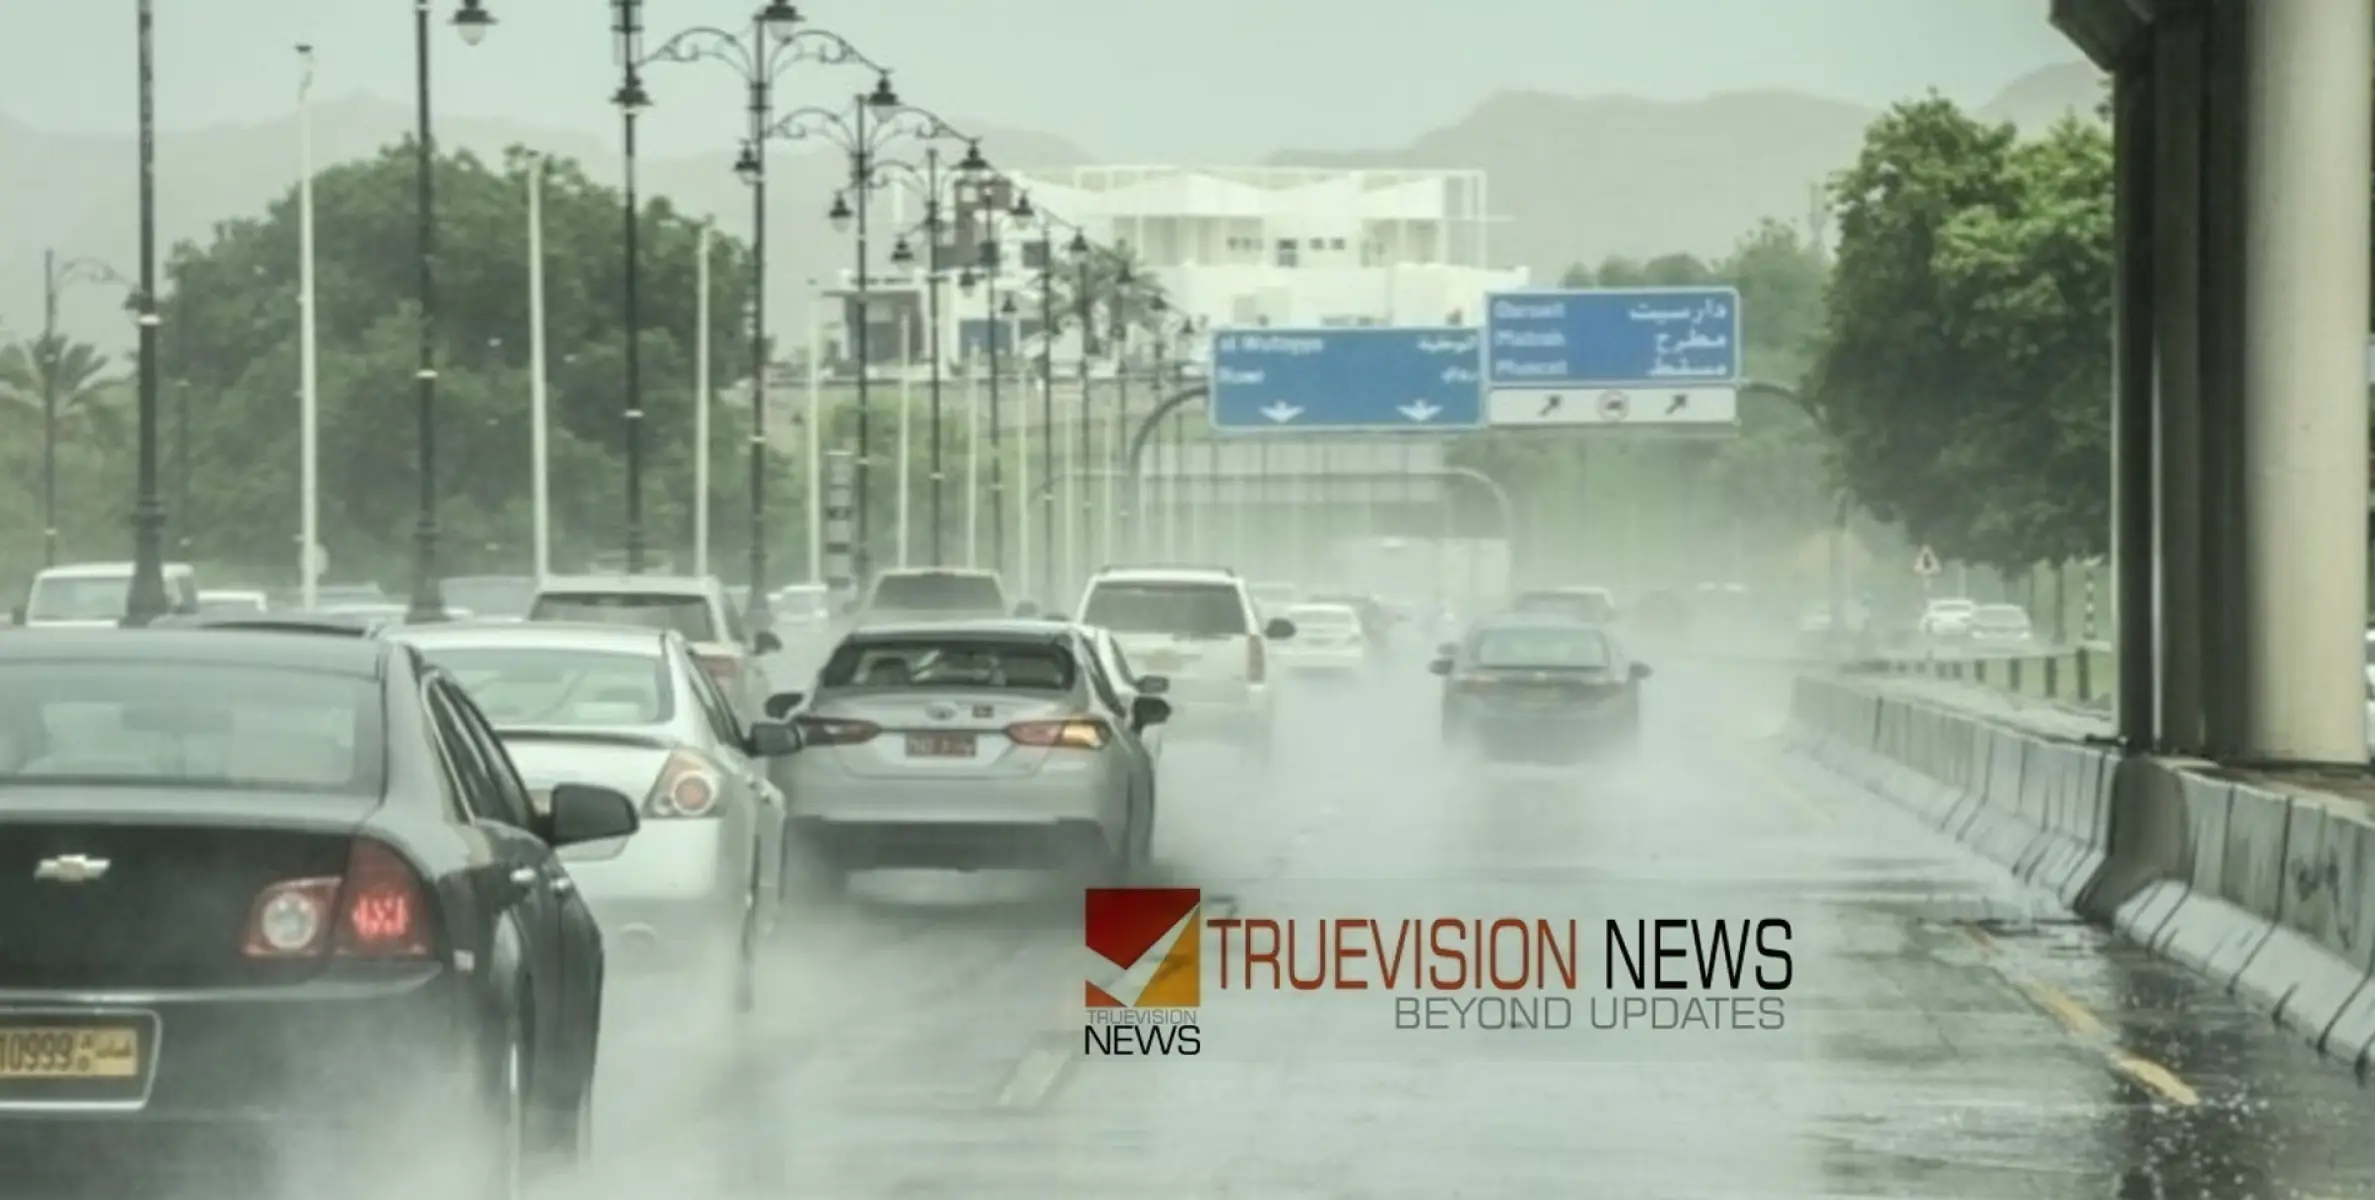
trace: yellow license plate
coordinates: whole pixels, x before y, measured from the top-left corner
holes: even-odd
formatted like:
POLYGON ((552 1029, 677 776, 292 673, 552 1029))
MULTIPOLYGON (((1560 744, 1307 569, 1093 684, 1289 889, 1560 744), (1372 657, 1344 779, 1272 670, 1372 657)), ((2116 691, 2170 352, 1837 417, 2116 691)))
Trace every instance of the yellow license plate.
POLYGON ((139 1062, 139 1035, 137 1029, 53 1026, 0 1028, 0 1080, 117 1080, 137 1078, 139 1062))

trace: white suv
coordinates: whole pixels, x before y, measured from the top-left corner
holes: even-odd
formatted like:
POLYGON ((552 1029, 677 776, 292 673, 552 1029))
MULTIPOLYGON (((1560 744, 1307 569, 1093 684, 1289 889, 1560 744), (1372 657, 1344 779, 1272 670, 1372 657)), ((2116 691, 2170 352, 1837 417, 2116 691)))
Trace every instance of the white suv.
POLYGON ((1172 735, 1186 739, 1209 736, 1242 746, 1258 759, 1267 760, 1272 747, 1273 712, 1268 643, 1293 637, 1294 624, 1278 618, 1265 621, 1244 582, 1232 572, 1213 568, 1124 568, 1100 570, 1087 584, 1076 614, 1080 624, 1106 628, 1141 674, 1169 679, 1167 697, 1179 706, 1172 735))

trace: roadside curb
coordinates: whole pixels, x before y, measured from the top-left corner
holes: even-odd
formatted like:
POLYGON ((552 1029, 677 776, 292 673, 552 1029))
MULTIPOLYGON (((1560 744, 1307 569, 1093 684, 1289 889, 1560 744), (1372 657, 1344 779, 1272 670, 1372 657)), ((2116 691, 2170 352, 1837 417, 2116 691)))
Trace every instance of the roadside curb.
POLYGON ((2363 804, 2232 772, 2200 760, 2134 756, 2020 724, 2017 717, 1960 710, 1934 694, 1910 694, 1882 682, 1803 674, 1793 684, 1789 737, 1799 752, 1872 789, 2021 878, 2054 893, 2073 911, 2247 999, 2326 1054, 2364 1072, 2375 1041, 2375 822, 2363 804))

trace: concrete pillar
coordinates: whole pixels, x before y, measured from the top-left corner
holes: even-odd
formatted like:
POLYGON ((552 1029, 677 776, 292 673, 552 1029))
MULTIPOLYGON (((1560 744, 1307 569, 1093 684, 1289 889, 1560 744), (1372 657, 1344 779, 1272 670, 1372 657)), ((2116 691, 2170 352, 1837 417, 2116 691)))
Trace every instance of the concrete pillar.
POLYGON ((2369 45, 2375 42, 2375 0, 2253 0, 2245 13, 2244 409, 2241 425, 2243 608, 2227 616, 2243 645, 2241 756, 2247 760, 2364 763, 2362 640, 2366 622, 2368 449, 2365 350, 2369 318, 2371 119, 2369 45))
MULTIPOLYGON (((2151 148, 2144 153, 2153 175, 2150 243, 2155 390, 2153 422, 2157 611, 2130 612, 2131 621, 2153 620, 2158 650, 2156 748, 2183 753, 2200 753, 2207 739, 2203 700, 2204 644, 2201 487, 2203 358, 2202 281, 2205 235, 2201 209, 2206 110, 2204 17, 2196 10, 2163 15, 2151 32, 2151 148)), ((2124 662, 2131 653, 2129 627, 2123 626, 2121 651, 2124 662)))
MULTIPOLYGON (((2115 695, 2117 729, 2122 744, 2145 751, 2158 743, 2154 462, 2156 457, 2154 291, 2155 82, 2149 59, 2118 71, 2114 94, 2116 275, 2112 506, 2116 641, 2121 651, 2115 695)), ((2080 640, 2096 638, 2092 564, 2086 568, 2086 610, 2080 640)))

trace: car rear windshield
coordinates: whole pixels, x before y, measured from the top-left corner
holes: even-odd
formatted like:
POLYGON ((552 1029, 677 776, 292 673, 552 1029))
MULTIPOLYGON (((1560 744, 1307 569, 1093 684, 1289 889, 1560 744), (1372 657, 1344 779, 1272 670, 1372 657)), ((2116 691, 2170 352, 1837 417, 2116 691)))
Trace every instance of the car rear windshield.
POLYGON ((987 576, 946 574, 910 575, 884 575, 878 580, 869 605, 880 610, 919 612, 976 612, 1003 613, 1005 606, 1002 591, 997 581, 987 576))
POLYGON ((55 577, 37 580, 29 597, 26 614, 29 621, 85 621, 122 619, 126 613, 130 587, 129 576, 71 578, 55 577))
POLYGON ((2026 628, 2030 623, 2026 611, 2013 607, 1981 607, 1974 612, 1973 619, 1975 624, 1998 628, 2026 628))
POLYGON ((1288 610, 1285 616, 1298 627, 1298 631, 1350 631, 1359 628, 1361 622, 1358 614, 1349 608, 1334 606, 1299 607, 1288 610))
POLYGON ((0 667, 0 786, 33 784, 90 787, 201 788, 206 790, 379 795, 385 782, 383 708, 378 680, 347 675, 199 662, 143 663, 14 660, 0 667))
POLYGON ((266 605, 260 597, 202 597, 199 602, 199 614, 207 616, 238 615, 251 615, 266 612, 266 605))
POLYGON ((1080 619, 1085 624, 1101 626, 1117 633, 1158 633, 1197 638, 1241 637, 1250 633, 1245 608, 1236 587, 1218 584, 1134 582, 1103 582, 1094 587, 1080 619))
POLYGON ((527 616, 533 621, 580 622, 674 631, 693 642, 719 642, 728 640, 717 627, 709 602, 704 596, 648 593, 548 593, 537 597, 527 616))
POLYGON ((968 639, 920 638, 916 639, 851 641, 839 646, 819 676, 819 687, 1008 689, 1068 691, 1073 688, 1078 670, 1070 654, 1061 646, 1045 643, 968 639))
POLYGON ((1585 621, 1601 622, 1614 619, 1614 607, 1607 596, 1596 593, 1574 592, 1538 592, 1521 595, 1515 605, 1515 611, 1522 613, 1541 613, 1576 617, 1585 621))
POLYGON ((588 727, 658 725, 671 720, 675 709, 668 662, 658 654, 559 648, 471 647, 423 650, 424 657, 452 673, 492 723, 499 727, 588 727))
POLYGON ((1474 653, 1476 665, 1487 668, 1607 668, 1612 658, 1606 638, 1589 630, 1545 629, 1503 629, 1485 631, 1478 636, 1474 653))

